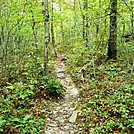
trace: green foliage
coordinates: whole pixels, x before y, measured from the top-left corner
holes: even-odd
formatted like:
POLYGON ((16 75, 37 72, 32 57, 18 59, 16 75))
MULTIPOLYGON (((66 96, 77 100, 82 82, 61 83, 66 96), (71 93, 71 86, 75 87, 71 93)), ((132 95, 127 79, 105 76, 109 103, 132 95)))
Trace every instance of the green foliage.
MULTIPOLYGON (((0 132, 3 133, 9 133, 7 132, 18 133, 26 134, 28 133, 37 134, 35 133, 41 132, 41 131, 43 128, 44 123, 43 119, 40 119, 38 120, 31 115, 32 114, 27 114, 23 116, 22 117, 22 112, 19 117, 19 114, 17 118, 16 115, 17 114, 19 113, 17 112, 15 112, 13 111, 12 115, 9 115, 9 112, 8 114, 6 113, 4 113, 8 115, 6 116, 8 117, 4 117, 0 118, 0 125, 1 127, 0 132)), ((20 110, 15 110, 18 111, 20 110)))
MULTIPOLYGON (((126 1, 118 0, 118 14, 117 18, 118 28, 117 34, 118 34, 117 44, 118 52, 118 60, 115 62, 109 62, 105 63, 105 58, 109 34, 109 16, 110 10, 109 1, 103 0, 90 0, 88 9, 83 9, 83 1, 80 0, 75 2, 75 7, 73 1, 54 1, 54 12, 53 19, 54 29, 56 37, 56 45, 60 45, 60 52, 64 53, 67 59, 67 68, 70 72, 74 80, 81 89, 82 118, 85 118, 84 128, 86 132, 93 133, 119 133, 124 134, 133 132, 134 126, 133 112, 134 107, 133 94, 134 93, 132 68, 134 51, 133 46, 133 36, 129 39, 122 38, 133 34, 133 0, 126 1), (84 15, 88 22, 86 31, 88 34, 89 41, 87 45, 86 42, 82 37, 83 31, 83 22, 84 15), (78 71, 87 63, 92 63, 81 72, 78 71), (82 73, 83 79, 81 78, 79 74, 82 73)), ((20 0, 22 1, 3 0, 0 4, 0 133, 38 133, 43 132, 45 121, 46 106, 44 106, 44 96, 48 98, 52 97, 59 98, 63 97, 64 93, 64 88, 57 80, 53 78, 53 68, 52 53, 49 60, 50 60, 48 64, 50 71, 50 76, 44 76, 44 52, 44 17, 42 13, 44 7, 40 1, 33 1, 35 0, 28 1, 20 0), (36 44, 39 47, 37 52, 36 44)), ((51 9, 50 11, 50 20, 51 18, 51 9)), ((49 5, 51 8, 51 1, 49 5)), ((49 48, 51 52, 51 45, 49 48)))
POLYGON ((2 133, 6 133, 10 132, 15 133, 37 133, 42 131, 44 126, 43 126, 45 122, 44 123, 43 117, 40 117, 39 119, 30 113, 33 107, 34 108, 36 105, 36 103, 34 103, 34 98, 31 96, 35 96, 34 94, 34 90, 29 87, 31 86, 28 86, 25 84, 21 82, 17 82, 13 84, 12 85, 3 87, 3 89, 1 89, 2 94, 0 96, 1 96, 0 105, 0 125, 1 127, 0 132, 2 133))
MULTIPOLYGON (((89 50, 79 49, 80 48, 79 44, 76 50, 76 54, 72 51, 66 53, 68 58, 67 62, 68 68, 74 80, 81 89, 81 104, 82 115, 78 118, 85 120, 82 124, 84 128, 84 132, 95 134, 99 133, 100 134, 113 133, 130 134, 133 132, 134 128, 133 124, 134 124, 133 112, 134 106, 133 95, 134 91, 133 82, 133 78, 134 74, 132 72, 132 66, 131 62, 126 64, 126 61, 121 59, 121 56, 116 62, 114 61, 110 61, 106 62, 105 60, 106 58, 98 52, 93 51, 89 50), (82 70, 84 71, 80 71, 83 66, 84 68, 84 65, 88 65, 87 67, 82 70), (83 75, 83 79, 81 79, 80 75, 83 75), (82 52, 83 56, 81 58, 81 54, 82 52), (93 53, 90 56, 89 53, 93 53)), ((132 61, 131 53, 126 57, 123 58, 130 58, 130 61, 132 61)))
POLYGON ((59 84, 59 82, 53 79, 49 81, 48 81, 47 85, 43 88, 45 88, 47 92, 47 96, 48 95, 51 97, 55 97, 55 98, 59 97, 63 97, 63 94, 65 90, 66 89, 62 86, 64 85, 59 84))
POLYGON ((105 93, 106 91, 103 93, 98 94, 97 91, 94 91, 94 96, 92 96, 92 100, 91 103, 88 103, 85 108, 87 109, 86 113, 87 117, 87 127, 91 128, 90 124, 94 124, 94 128, 92 125, 92 132, 105 133, 109 133, 113 132, 117 130, 121 132, 122 133, 128 132, 131 133, 131 129, 133 129, 133 125, 134 121, 133 116, 132 117, 134 103, 132 99, 132 89, 130 85, 128 85, 128 89, 122 90, 124 89, 117 91, 119 90, 110 89, 113 91, 107 91, 107 93, 105 93), (99 127, 96 129, 97 125, 99 127), (98 95, 95 95, 96 94, 98 95))
POLYGON ((0 95, 0 133, 9 133, 7 132, 18 133, 26 134, 28 133, 35 134, 39 133, 44 132, 44 126, 45 122, 46 110, 47 104, 45 107, 44 105, 44 101, 45 101, 44 97, 47 96, 47 98, 51 97, 58 98, 63 96, 64 92, 64 88, 58 81, 53 78, 49 78, 49 77, 44 75, 44 66, 41 65, 43 64, 42 60, 36 60, 38 59, 36 55, 34 55, 34 58, 31 57, 32 62, 28 64, 25 64, 25 68, 23 68, 23 72, 22 73, 18 72, 18 74, 15 72, 11 72, 11 76, 10 81, 7 81, 5 85, 2 85, 2 82, 6 80, 5 78, 2 78, 1 84, 0 95), (16 80, 17 79, 19 81, 14 81, 14 79, 16 80), (38 67, 38 72, 37 70, 38 67))

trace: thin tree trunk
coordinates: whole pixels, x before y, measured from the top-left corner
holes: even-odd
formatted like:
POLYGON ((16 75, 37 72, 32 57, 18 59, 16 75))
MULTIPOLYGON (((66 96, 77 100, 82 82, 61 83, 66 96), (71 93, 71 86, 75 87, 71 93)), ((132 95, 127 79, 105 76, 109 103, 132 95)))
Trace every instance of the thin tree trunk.
POLYGON ((132 10, 131 17, 131 23, 132 31, 131 31, 133 36, 134 32, 134 14, 133 9, 134 11, 134 5, 133 7, 134 3, 132 0, 131 2, 130 2, 132 7, 130 8, 132 9, 131 12, 132 10))
POLYGON ((84 12, 83 15, 83 38, 86 42, 86 46, 88 46, 89 41, 88 34, 88 26, 89 28, 88 19, 88 0, 84 0, 83 7, 84 12))
POLYGON ((45 75, 48 75, 48 64, 47 66, 48 58, 48 47, 50 39, 49 28, 49 17, 48 4, 48 0, 45 0, 44 3, 44 16, 45 22, 44 20, 45 32, 45 41, 44 56, 44 67, 45 75))
POLYGON ((108 60, 111 59, 116 59, 117 53, 117 46, 116 42, 117 38, 117 0, 110 0, 111 9, 110 16, 110 34, 108 46, 108 60))
POLYGON ((53 15, 54 17, 53 8, 53 0, 52 3, 52 10, 51 23, 51 32, 52 44, 55 55, 57 58, 57 55, 55 47, 55 42, 54 29, 53 22, 54 24, 53 15))
POLYGON ((76 0, 74 0, 74 41, 76 41, 76 0))
MULTIPOLYGON (((61 20, 61 28, 62 40, 62 45, 64 45, 64 25, 62 19, 61 20)), ((62 6, 60 1, 60 13, 62 17, 62 6)))
POLYGON ((35 45, 36 49, 37 50, 38 50, 38 46, 37 43, 38 45, 37 40, 35 29, 36 21, 35 23, 34 14, 32 10, 31 11, 32 17, 31 15, 32 19, 32 29, 34 40, 35 45))

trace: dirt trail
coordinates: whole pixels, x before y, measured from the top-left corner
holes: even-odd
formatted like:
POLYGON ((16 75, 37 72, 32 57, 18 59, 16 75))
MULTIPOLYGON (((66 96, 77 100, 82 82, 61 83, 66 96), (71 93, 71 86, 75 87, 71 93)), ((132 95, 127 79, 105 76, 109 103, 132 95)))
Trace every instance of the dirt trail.
POLYGON ((81 134, 82 132, 82 128, 78 125, 80 124, 76 124, 76 119, 79 112, 80 111, 76 110, 76 106, 78 105, 79 99, 78 94, 78 90, 73 82, 69 73, 68 74, 65 67, 65 63, 60 59, 64 56, 62 55, 60 55, 55 61, 55 70, 57 77, 57 78, 62 85, 66 87, 66 91, 64 99, 58 102, 59 103, 54 103, 54 106, 51 107, 51 111, 49 114, 48 118, 46 119, 47 121, 47 125, 46 129, 45 134, 81 134))

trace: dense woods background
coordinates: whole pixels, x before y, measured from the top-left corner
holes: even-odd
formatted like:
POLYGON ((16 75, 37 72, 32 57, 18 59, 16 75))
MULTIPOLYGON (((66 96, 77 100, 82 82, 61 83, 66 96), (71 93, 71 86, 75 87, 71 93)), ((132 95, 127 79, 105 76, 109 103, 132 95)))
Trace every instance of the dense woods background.
POLYGON ((83 131, 90 133, 119 133, 123 134, 128 133, 132 133, 134 128, 134 118, 133 120, 134 108, 133 94, 134 88, 134 21, 134 0, 52 0, 48 1, 36 0, 22 0, 18 1, 14 0, 2 0, 0 3, 0 98, 0 133, 6 133, 10 132, 15 133, 40 133, 44 131, 45 117, 45 111, 50 106, 43 104, 45 93, 47 97, 58 96, 63 93, 64 89, 57 81, 54 72, 54 59, 57 55, 57 51, 65 54, 65 58, 62 60, 66 60, 67 69, 71 74, 74 81, 80 89, 81 101, 81 108, 82 114, 80 118, 85 118, 85 122, 83 124, 83 131))

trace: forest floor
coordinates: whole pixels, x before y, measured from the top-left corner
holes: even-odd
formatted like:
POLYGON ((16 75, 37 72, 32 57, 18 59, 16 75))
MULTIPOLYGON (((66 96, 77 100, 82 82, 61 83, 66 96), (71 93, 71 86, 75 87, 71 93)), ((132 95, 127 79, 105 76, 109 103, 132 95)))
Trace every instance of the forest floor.
POLYGON ((78 125, 76 122, 77 115, 79 114, 79 109, 78 111, 77 106, 78 104, 80 99, 79 96, 79 92, 72 80, 70 75, 66 70, 65 63, 66 62, 62 61, 62 57, 64 57, 64 55, 58 55, 58 56, 55 60, 55 70, 58 81, 63 85, 66 89, 65 95, 63 99, 59 99, 58 102, 54 102, 50 107, 50 112, 49 110, 48 116, 46 120, 47 123, 45 133, 48 134, 73 134, 75 133, 80 134, 82 131, 82 129, 79 123, 78 125))
POLYGON ((119 58, 115 61, 109 61, 105 62, 105 56, 97 54, 89 55, 89 50, 81 52, 83 46, 76 46, 79 48, 76 49, 64 47, 59 49, 57 58, 52 58, 49 65, 50 73, 48 78, 44 73, 44 69, 42 66, 44 62, 38 55, 34 57, 34 53, 30 58, 31 60, 23 69, 21 74, 20 71, 15 71, 13 67, 9 68, 9 76, 5 77, 3 72, 0 82, 0 127, 0 132, 5 134, 10 133, 16 134, 21 133, 26 134, 30 133, 35 134, 39 133, 42 134, 93 134, 97 133, 102 134, 106 133, 121 134, 133 134, 134 130, 134 122, 133 118, 134 112, 134 95, 133 97, 134 89, 134 62, 131 55, 130 59, 119 58))

